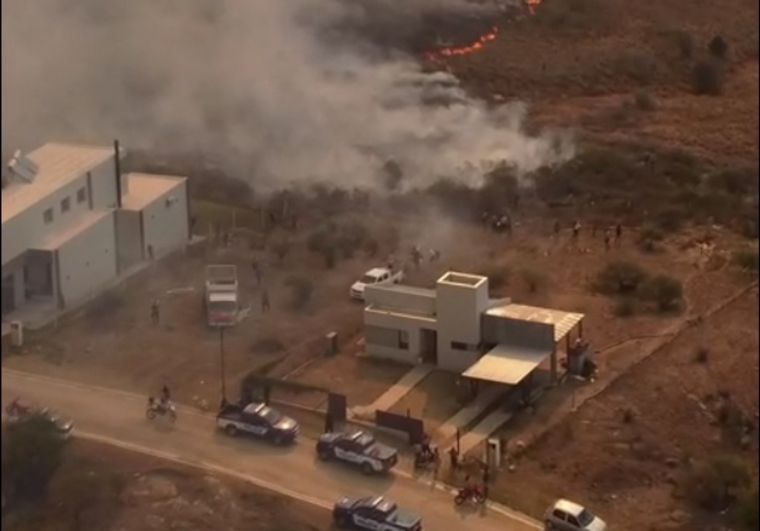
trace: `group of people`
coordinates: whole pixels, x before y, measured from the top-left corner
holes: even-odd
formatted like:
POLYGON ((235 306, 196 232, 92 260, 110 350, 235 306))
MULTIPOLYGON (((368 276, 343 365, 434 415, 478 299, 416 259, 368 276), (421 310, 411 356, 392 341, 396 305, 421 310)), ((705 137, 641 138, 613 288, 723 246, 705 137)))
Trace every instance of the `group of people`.
MULTIPOLYGON (((411 250, 411 258, 415 268, 419 268, 423 260, 423 253, 419 245, 414 245, 411 250)), ((428 252, 429 262, 437 262, 440 258, 440 253, 437 249, 431 248, 428 252)))
POLYGON ((163 385, 161 392, 159 401, 157 403, 153 396, 149 396, 148 401, 149 408, 156 408, 167 409, 171 402, 171 398, 170 391, 167 385, 163 385))
MULTIPOLYGON (((612 226, 608 226, 604 231, 604 238, 605 248, 609 250, 614 237, 615 243, 619 243, 622 238, 622 224, 619 222, 612 226)), ((582 227, 580 221, 576 219, 571 225, 572 242, 577 242, 579 238, 581 229, 582 227)), ((561 225, 559 220, 555 220, 553 231, 555 237, 558 237, 561 230, 561 225)), ((593 223, 591 229, 591 235, 594 239, 599 229, 599 223, 593 223)))

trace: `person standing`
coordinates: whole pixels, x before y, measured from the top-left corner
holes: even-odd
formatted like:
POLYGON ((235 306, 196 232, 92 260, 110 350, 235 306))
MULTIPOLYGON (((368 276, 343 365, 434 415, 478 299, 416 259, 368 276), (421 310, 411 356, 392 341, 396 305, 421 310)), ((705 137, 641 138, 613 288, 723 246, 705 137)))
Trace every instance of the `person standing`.
POLYGON ((158 326, 160 319, 160 311, 159 300, 157 299, 152 302, 151 307, 151 321, 154 326, 158 326))
POLYGON ((450 465, 452 474, 456 473, 458 469, 459 463, 459 457, 457 449, 453 446, 449 449, 450 465))
POLYGON ((615 230, 615 239, 617 244, 619 244, 622 237, 622 226, 620 222, 619 221, 616 225, 615 230))
POLYGON ((611 232, 610 229, 606 229, 604 235, 604 239, 605 249, 608 250, 610 249, 611 232))
POLYGON ((268 292, 265 288, 261 294, 261 303, 262 313, 267 313, 270 309, 270 302, 268 292))

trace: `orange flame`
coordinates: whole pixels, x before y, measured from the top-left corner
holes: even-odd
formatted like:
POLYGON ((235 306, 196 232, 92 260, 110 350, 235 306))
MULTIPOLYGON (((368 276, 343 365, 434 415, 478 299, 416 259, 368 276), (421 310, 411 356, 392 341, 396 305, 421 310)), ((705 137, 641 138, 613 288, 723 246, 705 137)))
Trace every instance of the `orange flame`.
POLYGON ((529 12, 531 15, 535 15, 537 7, 542 3, 542 0, 525 0, 527 8, 528 8, 529 12))
POLYGON ((427 52, 426 57, 430 60, 437 61, 445 57, 460 56, 466 55, 482 50, 487 43, 496 40, 498 33, 498 27, 493 27, 491 31, 485 34, 480 36, 478 40, 469 45, 458 47, 448 47, 437 50, 434 52, 427 52))

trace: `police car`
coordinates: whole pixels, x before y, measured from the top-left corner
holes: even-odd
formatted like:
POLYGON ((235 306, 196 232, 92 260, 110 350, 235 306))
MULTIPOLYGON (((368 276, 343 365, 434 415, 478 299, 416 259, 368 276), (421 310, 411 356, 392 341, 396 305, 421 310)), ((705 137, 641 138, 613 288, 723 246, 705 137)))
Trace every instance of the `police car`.
POLYGON ((422 531, 421 517, 399 510, 394 502, 388 500, 381 496, 375 496, 356 499, 343 498, 336 503, 333 510, 333 518, 337 527, 342 528, 352 527, 377 531, 422 531))
POLYGON ((398 462, 398 455, 395 449, 377 442, 371 434, 360 430, 347 433, 326 433, 320 436, 315 449, 320 459, 324 461, 335 459, 349 463, 361 468, 364 473, 369 474, 389 471, 398 462))
POLYGON ((283 444, 292 443, 295 439, 299 430, 297 422, 266 405, 262 403, 251 403, 244 406, 237 404, 225 404, 217 416, 217 427, 222 430, 228 435, 233 436, 240 434, 248 434, 268 439, 277 444, 283 444))

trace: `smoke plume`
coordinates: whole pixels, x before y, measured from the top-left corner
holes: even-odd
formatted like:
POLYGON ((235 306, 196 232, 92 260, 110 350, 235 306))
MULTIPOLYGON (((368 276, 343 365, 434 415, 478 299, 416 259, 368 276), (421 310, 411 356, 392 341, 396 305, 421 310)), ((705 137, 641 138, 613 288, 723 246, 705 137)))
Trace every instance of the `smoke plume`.
POLYGON ((106 144, 117 137, 129 148, 161 152, 203 153, 219 167, 258 186, 320 181, 342 186, 370 186, 378 182, 378 174, 390 159, 402 167, 407 183, 422 187, 443 176, 477 184, 486 165, 507 161, 523 174, 573 156, 572 142, 564 135, 546 133, 533 138, 521 130, 526 108, 516 103, 493 108, 466 95, 455 78, 443 72, 424 73, 413 48, 432 15, 453 14, 465 21, 493 15, 493 4, 472 5, 465 0, 160 0, 2 0, 2 132, 4 157, 15 148, 30 149, 50 140, 79 141, 106 144))

